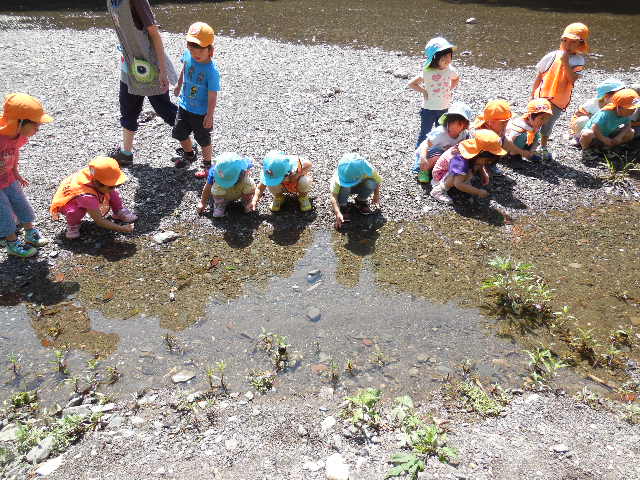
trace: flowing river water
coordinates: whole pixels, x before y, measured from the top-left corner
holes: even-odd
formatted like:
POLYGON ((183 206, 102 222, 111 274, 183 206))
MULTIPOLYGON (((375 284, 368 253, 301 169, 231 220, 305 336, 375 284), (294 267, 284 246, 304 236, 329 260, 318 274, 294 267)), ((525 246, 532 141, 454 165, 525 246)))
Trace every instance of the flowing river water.
MULTIPOLYGON (((555 386, 575 391, 585 386, 609 394, 620 390, 629 379, 628 365, 638 365, 637 347, 618 346, 625 364, 595 366, 575 355, 572 338, 589 331, 603 356, 614 332, 623 331, 637 346, 640 311, 638 204, 614 202, 605 206, 495 222, 482 219, 436 217, 429 223, 389 223, 379 228, 341 235, 326 231, 292 232, 290 238, 279 238, 264 225, 250 238, 231 239, 204 232, 188 236, 189 225, 175 226, 181 237, 171 244, 158 246, 145 237, 122 244, 110 238, 89 247, 39 277, 17 278, 15 286, 0 295, 0 358, 8 367, 0 372, 1 396, 27 389, 47 390, 47 402, 66 400, 76 381, 81 384, 97 372, 105 378, 114 366, 121 380, 104 389, 115 394, 168 383, 175 372, 191 371, 197 375, 186 386, 190 389, 207 387, 206 368, 224 359, 228 386, 237 390, 249 389, 246 379, 251 369, 272 370, 273 364, 261 347, 261 335, 275 333, 288 337, 289 366, 276 377, 275 390, 284 394, 314 390, 330 384, 344 390, 373 385, 391 392, 406 392, 418 396, 472 366, 482 382, 518 387, 528 378, 526 350, 543 345, 575 365, 561 370, 555 386), (486 263, 499 255, 530 262, 553 291, 553 309, 568 305, 574 318, 570 332, 559 334, 546 327, 529 331, 520 323, 485 315, 491 300, 480 289, 481 281, 493 273, 486 263), (57 372, 55 352, 64 352, 68 373, 57 372), (17 375, 6 360, 12 354, 20 360, 17 375)), ((639 58, 626 45, 637 41, 637 6, 603 11, 595 2, 569 2, 560 7, 552 3, 432 1, 260 1, 152 3, 163 28, 180 32, 194 19, 210 20, 222 35, 259 35, 286 41, 335 43, 364 48, 375 47, 418 55, 426 39, 441 32, 457 42, 466 62, 487 67, 531 65, 553 45, 564 25, 577 19, 613 36, 593 38, 591 65, 597 68, 637 67, 639 58), (527 56, 510 54, 506 44, 526 45, 527 56), (464 23, 471 16, 477 23, 464 23)), ((81 8, 66 2, 28 2, 0 6, 0 25, 76 29, 111 26, 100 2, 86 2, 81 8)))

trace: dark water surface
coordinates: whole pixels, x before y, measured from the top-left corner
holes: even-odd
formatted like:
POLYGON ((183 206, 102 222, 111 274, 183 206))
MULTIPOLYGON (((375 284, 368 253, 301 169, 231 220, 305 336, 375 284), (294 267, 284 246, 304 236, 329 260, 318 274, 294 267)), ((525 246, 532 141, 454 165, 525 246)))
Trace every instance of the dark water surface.
MULTIPOLYGON (((590 68, 625 70, 640 65, 638 54, 640 7, 636 2, 571 1, 567 2, 491 1, 484 2, 440 0, 280 0, 274 1, 248 0, 217 2, 152 2, 157 18, 163 29, 173 32, 185 31, 190 23, 198 20, 210 23, 219 34, 234 36, 261 36, 285 41, 308 43, 331 43, 358 47, 376 47, 412 55, 421 55, 425 43, 431 37, 443 35, 456 44, 465 63, 486 67, 520 67, 533 65, 546 53, 556 47, 563 29, 569 23, 579 21, 587 24, 592 31, 591 52, 587 61, 590 68), (469 17, 477 18, 477 23, 465 24, 469 17)), ((19 17, 0 17, 0 28, 21 25, 84 29, 111 27, 111 19, 106 15, 104 2, 96 0, 73 2, 62 0, 47 2, 30 0, 25 2, 2 2, 0 13, 14 14, 19 17)))

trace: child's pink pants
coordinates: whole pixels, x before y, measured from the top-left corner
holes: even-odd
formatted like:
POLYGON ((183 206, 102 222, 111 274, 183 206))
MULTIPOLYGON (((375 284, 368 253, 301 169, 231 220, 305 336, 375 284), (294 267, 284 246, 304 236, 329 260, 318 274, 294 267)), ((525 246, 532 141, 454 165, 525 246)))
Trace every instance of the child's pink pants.
MULTIPOLYGON (((83 195, 73 199, 64 206, 61 211, 66 217, 67 223, 72 226, 79 225, 87 212, 88 208, 99 208, 99 204, 97 199, 95 196, 87 195, 83 195)), ((122 201, 118 190, 114 190, 110 192, 110 198, 109 203, 111 210, 115 213, 119 212, 123 207, 122 201)))

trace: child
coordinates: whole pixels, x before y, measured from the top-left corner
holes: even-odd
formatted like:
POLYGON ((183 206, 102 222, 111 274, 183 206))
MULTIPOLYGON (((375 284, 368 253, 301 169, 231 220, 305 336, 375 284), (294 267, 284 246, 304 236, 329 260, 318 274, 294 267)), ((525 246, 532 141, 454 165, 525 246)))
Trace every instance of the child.
POLYGON ((494 131, 482 129, 476 131, 474 136, 449 149, 440 157, 433 170, 432 190, 430 194, 436 200, 450 205, 452 201, 447 192, 451 187, 485 199, 489 194, 487 190, 477 188, 471 185, 471 181, 475 173, 480 173, 482 180, 482 185, 489 185, 490 177, 487 167, 508 152, 502 148, 500 138, 494 131))
POLYGON ((611 102, 600 109, 600 111, 591 117, 587 122, 579 135, 578 140, 583 150, 593 146, 595 141, 607 148, 611 148, 631 141, 634 137, 634 131, 631 125, 631 121, 630 117, 634 114, 640 105, 640 99, 638 94, 634 89, 627 88, 618 91, 611 98, 611 102))
POLYGON ((373 166, 365 159, 356 153, 349 153, 342 156, 330 181, 331 201, 336 218, 335 227, 339 228, 346 222, 350 220, 347 210, 349 196, 353 194, 357 195, 355 203, 358 210, 362 215, 368 215, 372 213, 368 203, 368 198, 373 194, 372 203, 379 206, 380 194, 380 186, 382 179, 373 166))
POLYGON ((202 214, 209 202, 210 197, 213 196, 213 216, 219 218, 225 215, 226 205, 230 202, 241 199, 246 213, 253 211, 252 202, 256 186, 249 174, 249 170, 253 167, 250 159, 233 152, 223 152, 215 158, 215 166, 210 169, 207 180, 202 192, 201 199, 197 208, 197 213, 202 214))
POLYGON ((595 114, 604 106, 609 103, 611 98, 614 93, 624 88, 625 84, 620 80, 613 78, 609 78, 600 83, 596 88, 596 97, 590 99, 578 107, 578 109, 572 117, 570 124, 570 129, 573 137, 579 134, 591 116, 595 114))
MULTIPOLYGON (((504 137, 507 124, 512 117, 511 107, 507 101, 502 99, 496 99, 494 100, 490 100, 485 106, 482 114, 477 116, 472 125, 474 130, 487 129, 494 131, 499 137, 504 137)), ((503 142, 503 147, 506 147, 503 142)))
POLYGON ((33 97, 22 93, 13 93, 6 96, 0 121, 0 236, 8 254, 24 258, 31 257, 37 253, 36 247, 45 246, 48 242, 33 225, 35 217, 33 210, 22 189, 30 184, 21 176, 18 171, 19 157, 19 149, 28 142, 30 137, 37 133, 41 124, 51 122, 53 118, 45 113, 41 103, 33 97), (23 243, 17 238, 16 229, 16 217, 25 230, 25 238, 23 243))
MULTIPOLYGON (((630 117, 631 124, 630 124, 634 131, 634 138, 640 138, 640 108, 638 108, 630 117)), ((640 96, 640 84, 634 84, 629 87, 632 89, 640 96)))
POLYGON ((308 194, 311 190, 312 180, 310 173, 313 164, 308 160, 294 155, 287 155, 283 152, 272 150, 264 157, 260 184, 256 189, 251 205, 251 210, 255 210, 257 204, 267 188, 273 196, 273 200, 270 206, 271 212, 279 212, 285 200, 285 193, 296 195, 302 212, 310 211, 312 207, 308 194))
POLYGON ((431 179, 431 170, 435 164, 438 158, 446 149, 457 144, 461 141, 469 137, 468 129, 470 120, 472 116, 471 109, 465 104, 460 102, 456 102, 449 108, 448 112, 442 115, 439 120, 440 126, 432 130, 416 150, 415 155, 416 158, 413 167, 413 172, 418 173, 418 181, 421 183, 428 183, 431 179))
POLYGON ((96 157, 89 162, 88 167, 74 173, 63 180, 55 193, 50 208, 50 212, 54 220, 58 220, 60 212, 66 217, 67 226, 65 235, 67 239, 76 239, 80 237, 80 227, 82 219, 88 214, 99 227, 123 233, 131 233, 134 229, 132 222, 137 221, 137 216, 124 207, 117 186, 123 184, 127 179, 116 160, 109 157, 96 157), (113 219, 128 223, 127 225, 120 225, 104 218, 111 209, 113 219))
POLYGON ((552 157, 546 146, 553 127, 560 115, 569 105, 575 81, 579 78, 584 68, 585 60, 583 54, 588 53, 589 49, 588 41, 589 33, 588 27, 581 23, 572 23, 566 27, 562 35, 559 50, 550 52, 542 58, 536 67, 538 73, 533 85, 531 98, 546 98, 552 103, 552 117, 542 126, 540 143, 541 147, 540 152, 543 160, 550 160, 552 157))
POLYGON ((212 152, 211 135, 213 124, 213 117, 217 102, 217 94, 220 89, 220 76, 216 63, 211 60, 214 52, 213 45, 215 38, 213 29, 207 24, 202 22, 196 22, 190 26, 186 39, 187 43, 187 48, 182 57, 183 66, 174 92, 176 96, 180 95, 178 112, 172 136, 181 142, 181 148, 176 151, 182 156, 176 161, 175 167, 181 168, 194 161, 196 156, 190 136, 191 132, 202 149, 202 167, 194 174, 198 178, 205 178, 211 165, 212 152))
POLYGON ((109 153, 109 157, 115 158, 121 166, 130 166, 133 162, 133 140, 138 127, 138 117, 142 110, 145 95, 157 114, 170 126, 174 126, 177 108, 169 99, 169 84, 176 84, 177 75, 171 62, 167 59, 160 34, 148 0, 107 0, 107 8, 113 19, 122 54, 119 98, 121 117, 120 122, 123 129, 123 144, 109 153))
POLYGON ((424 53, 425 57, 422 73, 411 80, 407 86, 412 89, 417 91, 423 95, 423 106, 420 113, 421 121, 421 127, 416 146, 418 148, 432 128, 436 121, 445 113, 451 103, 452 93, 459 81, 459 76, 452 64, 452 55, 456 47, 440 36, 430 40, 426 45, 424 53))
POLYGON ((530 101, 527 106, 526 113, 519 117, 513 118, 508 122, 505 132, 505 140, 511 143, 509 153, 512 155, 519 156, 534 161, 538 161, 542 158, 534 152, 540 138, 539 133, 543 125, 551 119, 553 112, 551 103, 547 100, 542 98, 538 98, 530 101))

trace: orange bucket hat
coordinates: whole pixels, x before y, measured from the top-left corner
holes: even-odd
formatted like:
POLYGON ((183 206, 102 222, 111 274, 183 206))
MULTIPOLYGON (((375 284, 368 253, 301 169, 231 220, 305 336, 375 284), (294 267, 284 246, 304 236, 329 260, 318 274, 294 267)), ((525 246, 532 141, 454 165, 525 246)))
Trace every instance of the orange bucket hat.
POLYGON ((640 97, 637 92, 633 89, 629 88, 625 88, 616 92, 611 98, 611 102, 603 107, 602 110, 614 110, 619 107, 626 109, 636 108, 640 107, 640 97))
POLYGON ((491 100, 486 104, 482 114, 477 116, 472 125, 473 127, 477 129, 483 126, 487 120, 491 120, 506 121, 512 118, 512 112, 509 104, 506 100, 500 99, 494 99, 496 100, 491 100))
POLYGON ((20 120, 28 120, 37 123, 49 123, 53 121, 52 117, 44 112, 43 106, 39 100, 29 95, 22 93, 10 93, 5 98, 2 115, 0 118, 0 135, 10 136, 14 136, 18 134, 18 124, 20 120))
POLYGON ((467 159, 473 158, 482 152, 487 152, 499 156, 507 155, 507 151, 502 148, 500 137, 496 133, 491 130, 484 129, 476 130, 474 137, 463 141, 459 144, 458 148, 462 156, 467 159))
POLYGON ((206 23, 202 22, 196 22, 189 27, 188 32, 186 36, 186 41, 194 43, 202 47, 206 47, 211 46, 214 42, 215 38, 214 31, 211 26, 206 23))
POLYGON ((530 116, 537 113, 547 113, 552 115, 553 111, 551 103, 547 99, 543 98, 537 98, 530 101, 527 105, 525 116, 530 116))
POLYGON ((582 43, 578 50, 579 53, 588 53, 589 51, 588 36, 589 38, 589 29, 585 24, 581 23, 572 23, 566 27, 563 33, 561 38, 565 38, 582 41, 582 43))
POLYGON ((124 183, 127 179, 126 175, 121 170, 119 165, 115 159, 108 157, 103 157, 97 156, 89 162, 89 166, 90 172, 93 178, 102 184, 108 186, 116 186, 124 183))

